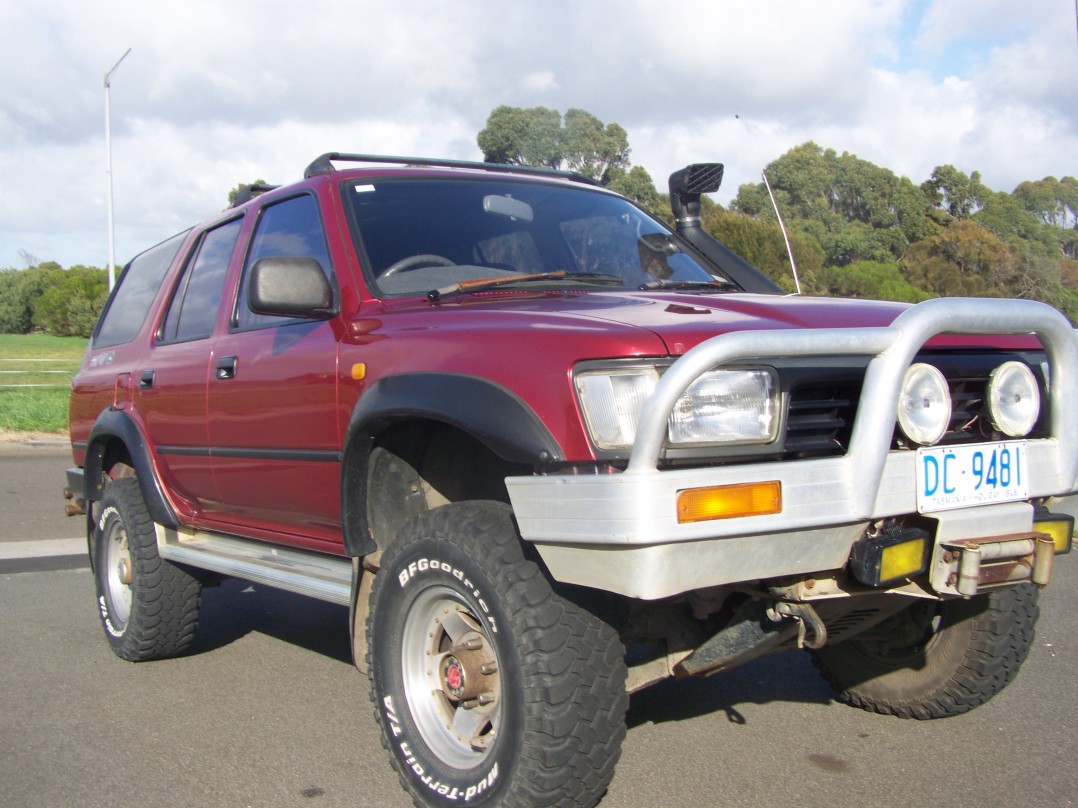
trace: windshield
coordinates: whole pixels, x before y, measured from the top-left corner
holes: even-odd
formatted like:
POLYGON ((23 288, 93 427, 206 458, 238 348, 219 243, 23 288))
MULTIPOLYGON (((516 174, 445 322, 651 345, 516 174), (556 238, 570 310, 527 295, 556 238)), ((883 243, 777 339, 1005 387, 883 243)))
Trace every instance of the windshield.
POLYGON ((486 287, 472 282, 497 279, 499 288, 521 286, 567 289, 595 287, 633 289, 672 284, 728 285, 728 280, 699 260, 673 232, 622 198, 595 189, 525 181, 477 179, 389 179, 352 181, 344 189, 367 279, 384 296, 415 295, 448 288, 464 291, 486 287))

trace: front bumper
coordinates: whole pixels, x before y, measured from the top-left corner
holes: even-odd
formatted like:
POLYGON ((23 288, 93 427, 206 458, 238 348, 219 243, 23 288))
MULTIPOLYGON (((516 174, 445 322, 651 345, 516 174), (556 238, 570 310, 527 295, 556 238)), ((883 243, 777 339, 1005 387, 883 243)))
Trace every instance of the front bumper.
MULTIPOLYGON (((873 520, 916 513, 915 452, 890 451, 902 376, 924 343, 940 334, 1037 334, 1049 359, 1049 438, 1027 441, 1030 499, 1069 495, 1078 488, 1078 411, 1070 405, 1078 398, 1078 342, 1067 320, 1048 306, 1030 301, 936 300, 924 302, 904 312, 888 327, 730 333, 714 337, 691 350, 669 368, 645 408, 627 469, 620 473, 591 476, 551 475, 507 478, 507 487, 523 538, 535 544, 555 579, 650 600, 710 586, 838 569, 846 563, 853 543, 873 520), (803 356, 849 356, 870 356, 848 452, 843 457, 693 469, 658 470, 669 414, 678 398, 697 377, 715 367, 734 360, 803 356), (782 509, 779 513, 684 524, 678 522, 675 504, 679 490, 775 480, 782 485, 782 509)), ((964 540, 1031 532, 1033 505, 1021 502, 982 506, 928 516, 950 523, 961 520, 964 540)))

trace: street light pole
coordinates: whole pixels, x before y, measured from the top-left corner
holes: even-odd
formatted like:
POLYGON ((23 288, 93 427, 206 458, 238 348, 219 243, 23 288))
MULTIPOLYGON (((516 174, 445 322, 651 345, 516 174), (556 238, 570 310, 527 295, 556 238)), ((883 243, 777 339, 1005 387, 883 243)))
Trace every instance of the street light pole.
POLYGON ((111 78, 122 62, 132 51, 129 47, 112 68, 104 75, 105 113, 106 165, 107 193, 108 236, 108 284, 110 293, 115 283, 115 257, 113 211, 112 161, 111 150, 110 97, 110 86, 111 78))

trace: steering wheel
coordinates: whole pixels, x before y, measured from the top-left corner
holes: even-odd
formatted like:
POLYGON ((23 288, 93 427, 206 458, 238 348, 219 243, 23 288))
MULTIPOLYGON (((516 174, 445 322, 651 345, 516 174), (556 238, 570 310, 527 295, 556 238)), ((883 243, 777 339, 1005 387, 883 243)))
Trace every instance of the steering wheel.
POLYGON ((407 271, 424 266, 455 266, 455 262, 441 256, 433 254, 420 254, 404 258, 394 263, 381 273, 380 278, 386 278, 394 275, 398 273, 407 271))

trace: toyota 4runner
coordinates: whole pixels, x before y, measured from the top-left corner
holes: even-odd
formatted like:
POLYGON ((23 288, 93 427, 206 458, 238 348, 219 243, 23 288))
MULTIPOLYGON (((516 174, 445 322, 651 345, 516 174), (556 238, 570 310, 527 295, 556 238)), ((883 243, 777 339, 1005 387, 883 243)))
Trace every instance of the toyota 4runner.
POLYGON ((844 702, 901 717, 930 718, 962 713, 988 700, 1014 677, 1033 640, 1038 589, 1050 583, 1055 557, 1071 549, 1078 455, 1078 339, 1060 313, 1031 301, 955 299, 908 305, 790 296, 701 229, 700 197, 719 188, 721 164, 693 164, 670 177, 673 230, 629 201, 570 173, 455 161, 329 153, 289 187, 254 186, 234 207, 132 259, 109 299, 72 388, 69 511, 84 514, 102 624, 114 653, 133 662, 182 654, 195 634, 202 586, 232 576, 349 606, 355 664, 369 674, 373 712, 400 780, 417 805, 592 805, 603 796, 620 752, 628 695, 662 679, 716 674, 768 653, 804 647, 844 702))

